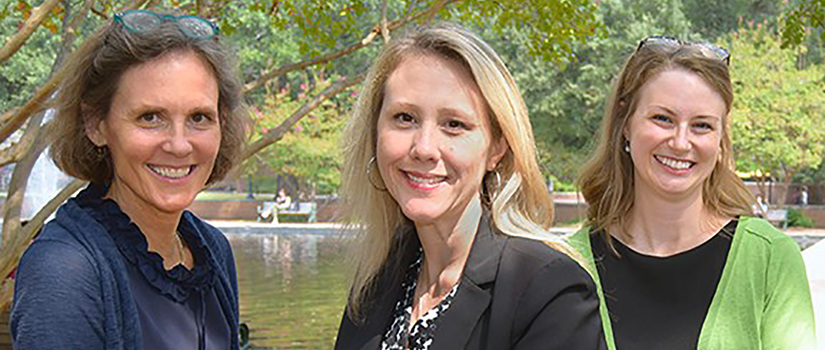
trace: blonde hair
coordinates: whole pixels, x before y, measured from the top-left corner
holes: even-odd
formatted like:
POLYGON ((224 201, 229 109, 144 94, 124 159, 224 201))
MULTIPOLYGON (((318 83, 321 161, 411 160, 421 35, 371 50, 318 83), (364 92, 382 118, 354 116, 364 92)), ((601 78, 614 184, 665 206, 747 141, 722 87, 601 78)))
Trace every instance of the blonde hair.
POLYGON ((378 171, 365 172, 376 151, 376 127, 383 100, 385 84, 389 76, 405 58, 424 55, 430 55, 457 62, 470 72, 488 105, 493 139, 504 137, 509 147, 496 169, 501 179, 488 171, 483 180, 483 203, 491 214, 492 223, 499 230, 508 235, 540 239, 557 250, 569 252, 564 244, 546 233, 552 222, 553 203, 539 170, 532 130, 527 111, 514 80, 502 61, 491 47, 471 32, 452 26, 440 25, 435 27, 420 28, 402 37, 391 41, 372 65, 344 138, 349 142, 344 149, 344 161, 341 192, 345 202, 342 215, 360 233, 355 275, 349 301, 348 313, 353 320, 358 319, 360 308, 382 267, 392 265, 401 254, 391 254, 401 241, 398 236, 408 232, 412 224, 402 213, 399 206, 389 193, 376 189, 373 185, 384 186, 378 171))
POLYGON ((601 231, 607 243, 613 246, 606 228, 616 227, 626 233, 628 218, 634 203, 634 166, 629 154, 623 151, 625 140, 623 133, 629 118, 634 112, 639 99, 639 92, 645 83, 662 72, 675 69, 685 70, 700 77, 723 98, 726 108, 722 129, 720 155, 710 175, 702 186, 704 206, 708 212, 728 217, 749 214, 753 197, 736 174, 730 135, 731 129, 729 114, 733 99, 733 93, 727 65, 723 60, 707 57, 702 48, 688 44, 679 46, 647 45, 641 47, 629 57, 613 85, 601 126, 599 144, 581 172, 578 182, 582 194, 588 204, 587 224, 594 230, 601 231))

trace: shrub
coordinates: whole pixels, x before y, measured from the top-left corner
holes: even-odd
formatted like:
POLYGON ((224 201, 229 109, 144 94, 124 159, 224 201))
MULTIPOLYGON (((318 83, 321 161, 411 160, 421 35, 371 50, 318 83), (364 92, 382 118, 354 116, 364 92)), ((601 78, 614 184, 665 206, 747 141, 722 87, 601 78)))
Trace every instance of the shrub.
POLYGON ((793 208, 789 208, 788 213, 788 225, 792 227, 796 227, 813 228, 814 224, 812 220, 803 214, 799 209, 793 208))

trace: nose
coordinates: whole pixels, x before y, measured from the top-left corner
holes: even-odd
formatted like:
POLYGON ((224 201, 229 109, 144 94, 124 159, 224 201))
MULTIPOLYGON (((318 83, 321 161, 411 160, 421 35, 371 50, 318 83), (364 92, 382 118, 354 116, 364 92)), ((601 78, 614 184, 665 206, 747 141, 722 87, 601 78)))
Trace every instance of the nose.
POLYGON ((170 153, 178 157, 184 157, 188 155, 192 152, 193 148, 191 141, 189 139, 188 131, 184 123, 173 123, 168 132, 167 137, 162 147, 163 151, 170 153))
POLYGON ((416 130, 412 145, 411 144, 410 154, 413 159, 424 161, 438 161, 440 153, 439 149, 437 129, 433 126, 423 125, 416 130))
POLYGON ((691 142, 689 128, 687 125, 681 125, 675 129, 675 133, 671 138, 670 145, 674 150, 686 152, 690 150, 692 145, 691 142))

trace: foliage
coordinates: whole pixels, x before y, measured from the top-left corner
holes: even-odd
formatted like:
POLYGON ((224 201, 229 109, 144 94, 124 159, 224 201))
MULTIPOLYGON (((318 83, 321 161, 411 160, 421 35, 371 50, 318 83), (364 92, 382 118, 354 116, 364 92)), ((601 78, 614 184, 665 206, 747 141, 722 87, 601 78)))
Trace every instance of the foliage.
MULTIPOLYGON (((31 96, 36 88, 45 82, 51 70, 52 64, 55 59, 61 37, 55 35, 50 28, 42 27, 37 29, 28 42, 29 44, 22 47, 12 59, 0 65, 0 112, 24 104, 31 96)), ((6 2, 0 6, 0 44, 4 43, 21 27, 31 10, 31 5, 22 1, 6 2)), ((56 16, 51 16, 49 27, 53 26, 55 21, 60 21, 56 16)))
POLYGON ((740 21, 761 23, 766 22, 775 26, 780 10, 780 2, 775 0, 729 0, 725 1, 709 0, 683 0, 685 12, 695 32, 705 39, 711 41, 737 30, 740 21))
POLYGON ((823 77, 825 73, 825 67, 821 64, 811 64, 801 68, 797 63, 799 57, 804 55, 804 48, 793 50, 783 50, 779 39, 767 25, 743 26, 728 38, 731 51, 736 53, 736 58, 730 63, 736 99, 731 113, 734 148, 737 155, 737 168, 741 171, 757 171, 768 172, 786 183, 790 182, 794 175, 805 169, 817 168, 825 156, 825 135, 823 131, 825 108, 823 77))
POLYGON ((802 213, 799 209, 793 208, 789 208, 788 211, 787 222, 788 220, 788 226, 793 227, 814 228, 814 222, 809 218, 802 213))
MULTIPOLYGON (((260 174, 260 169, 271 169, 280 174, 300 179, 299 188, 307 193, 334 193, 340 184, 340 169, 342 157, 340 153, 341 134, 347 113, 353 102, 356 93, 350 93, 326 102, 307 117, 298 122, 279 142, 256 155, 253 162, 249 162, 247 172, 251 174, 260 174)), ((311 87, 304 84, 299 85, 297 95, 292 97, 288 88, 284 88, 267 98, 260 109, 255 108, 255 134, 262 134, 281 124, 291 110, 296 109, 307 96, 318 91, 331 84, 331 80, 322 80, 316 77, 317 85, 311 87)))
POLYGON ((550 62, 557 62, 565 58, 573 58, 572 51, 576 43, 585 44, 587 39, 595 35, 600 23, 596 15, 597 2, 585 0, 517 0, 506 3, 494 1, 475 1, 462 1, 449 10, 453 17, 466 25, 486 26, 494 31, 497 36, 503 36, 516 31, 521 38, 520 43, 528 55, 550 62))
POLYGON ((583 43, 576 43, 572 46, 573 54, 560 61, 553 61, 529 55, 529 36, 518 29, 500 35, 491 29, 492 21, 478 30, 502 56, 518 83, 530 113, 542 169, 546 176, 554 176, 562 183, 570 184, 574 182, 580 166, 587 158, 590 150, 597 140, 594 136, 597 132, 604 110, 604 103, 612 83, 613 76, 618 72, 626 57, 634 50, 640 39, 656 33, 685 38, 690 36, 690 24, 686 19, 680 0, 600 0, 596 13, 596 20, 604 23, 606 27, 583 43))
POLYGON ((801 0, 794 6, 790 6, 788 11, 784 16, 782 35, 782 43, 783 47, 797 46, 804 41, 804 37, 812 32, 818 32, 820 41, 825 41, 825 0, 801 0))

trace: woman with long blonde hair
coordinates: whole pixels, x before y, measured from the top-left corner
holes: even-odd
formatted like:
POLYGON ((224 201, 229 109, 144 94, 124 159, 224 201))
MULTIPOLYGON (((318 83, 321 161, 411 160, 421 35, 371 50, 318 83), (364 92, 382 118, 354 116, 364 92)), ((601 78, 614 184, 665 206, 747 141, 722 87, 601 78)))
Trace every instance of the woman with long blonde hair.
POLYGON ((749 217, 754 199, 734 171, 730 132, 730 116, 733 94, 728 68, 729 53, 714 45, 691 43, 665 37, 651 37, 644 40, 626 62, 615 83, 603 121, 599 145, 579 178, 581 191, 589 206, 586 226, 571 238, 572 245, 581 253, 600 290, 602 320, 610 349, 811 349, 814 345, 812 303, 798 244, 763 220, 749 217))
POLYGON ((421 29, 389 43, 372 67, 347 132, 342 192, 345 199, 345 215, 362 235, 358 239, 357 267, 347 309, 338 334, 336 349, 598 349, 604 346, 594 285, 585 271, 567 255, 564 244, 546 234, 552 219, 552 202, 539 173, 530 122, 515 83, 496 53, 481 39, 462 29, 446 26, 421 29))

